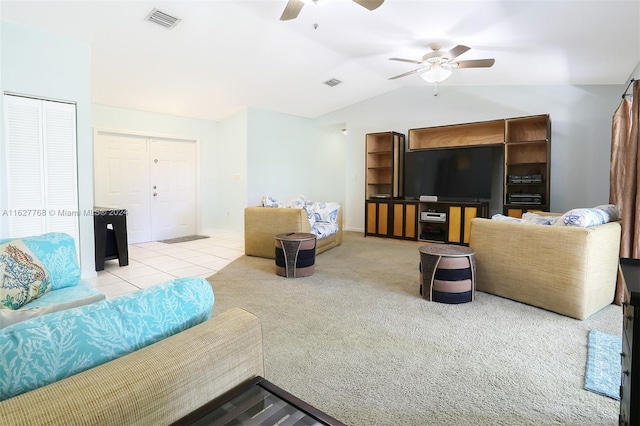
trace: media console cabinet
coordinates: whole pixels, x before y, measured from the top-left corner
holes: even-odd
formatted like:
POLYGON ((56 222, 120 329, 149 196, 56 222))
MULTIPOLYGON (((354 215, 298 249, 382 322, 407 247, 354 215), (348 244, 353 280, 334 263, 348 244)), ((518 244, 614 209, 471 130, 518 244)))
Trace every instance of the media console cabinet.
POLYGON ((411 200, 366 200, 365 217, 366 228, 365 235, 373 236, 455 244, 468 244, 471 219, 478 217, 488 217, 488 203, 484 202, 423 202, 411 200))
MULTIPOLYGON (((404 199, 404 175, 405 135, 394 131, 366 134, 365 235, 462 244, 468 243, 468 227, 472 217, 488 217, 488 204, 479 202, 424 202, 404 199), (426 212, 437 213, 441 215, 422 216, 426 212)), ((518 217, 529 210, 550 211, 550 174, 551 124, 549 115, 545 114, 480 122, 409 129, 408 134, 408 151, 472 147, 477 146, 499 146, 504 150, 502 197, 503 214, 518 217)))

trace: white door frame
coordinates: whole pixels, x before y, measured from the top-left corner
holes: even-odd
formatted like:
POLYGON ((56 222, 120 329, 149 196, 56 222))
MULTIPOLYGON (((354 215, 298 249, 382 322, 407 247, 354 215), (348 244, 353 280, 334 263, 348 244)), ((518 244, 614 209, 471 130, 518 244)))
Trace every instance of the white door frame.
MULTIPOLYGON (((196 174, 195 183, 195 220, 196 232, 198 235, 201 231, 201 203, 200 190, 201 186, 200 165, 200 140, 198 139, 184 136, 147 132, 143 132, 119 129, 99 127, 93 127, 93 143, 94 147, 99 133, 107 133, 118 134, 124 136, 130 136, 143 137, 151 139, 161 139, 170 140, 187 141, 195 143, 195 169, 196 174)), ((94 165, 92 163, 92 170, 94 169, 94 165)), ((93 186, 95 191, 95 181, 93 186)), ((95 197, 94 199, 94 206, 95 204, 95 197)))

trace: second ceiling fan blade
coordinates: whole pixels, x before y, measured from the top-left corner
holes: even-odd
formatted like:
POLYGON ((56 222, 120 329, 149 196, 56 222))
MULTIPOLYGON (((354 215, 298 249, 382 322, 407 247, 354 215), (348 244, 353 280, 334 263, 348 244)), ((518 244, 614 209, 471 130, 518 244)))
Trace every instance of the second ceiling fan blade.
POLYGON ((380 6, 384 1, 385 0, 352 0, 356 3, 366 8, 371 11, 374 10, 380 6))
POLYGON ((490 67, 494 65, 496 59, 486 59, 470 60, 462 61, 451 63, 452 68, 475 68, 490 67))
POLYGON ((447 52, 448 53, 443 56, 446 56, 449 60, 450 61, 454 59, 469 50, 470 50, 470 47, 462 45, 458 45, 453 48, 447 52))
POLYGON ((389 60, 405 62, 417 64, 421 64, 424 62, 420 61, 408 59, 398 58, 389 58, 389 60))
POLYGON ((391 80, 414 74, 421 71, 425 69, 426 68, 419 68, 408 72, 402 73, 404 74, 397 75, 393 77, 389 78, 389 80, 391 80))
POLYGON ((280 18, 282 21, 294 19, 298 16, 304 4, 301 0, 289 0, 280 18))

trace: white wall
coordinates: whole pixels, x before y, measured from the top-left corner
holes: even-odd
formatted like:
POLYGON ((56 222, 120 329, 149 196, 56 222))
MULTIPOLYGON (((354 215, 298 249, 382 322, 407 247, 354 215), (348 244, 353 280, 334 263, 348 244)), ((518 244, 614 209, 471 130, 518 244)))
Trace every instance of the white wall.
POLYGON ((217 141, 218 123, 210 121, 134 110, 103 105, 96 104, 92 105, 92 123, 94 128, 104 130, 113 130, 159 137, 159 136, 197 140, 198 146, 200 183, 198 197, 199 207, 199 221, 198 228, 201 233, 214 227, 215 219, 212 212, 215 207, 216 191, 218 176, 217 166, 218 150, 217 141))
POLYGON ((248 178, 247 153, 247 143, 248 111, 245 109, 219 122, 219 154, 215 164, 217 165, 217 185, 215 197, 212 203, 213 227, 220 229, 225 229, 237 232, 242 232, 244 228, 244 209, 247 205, 248 178))
MULTIPOLYGON (((43 98, 75 102, 77 106, 77 143, 79 212, 88 211, 93 209, 93 173, 92 162, 93 152, 91 122, 91 113, 90 46, 67 38, 0 20, 1 73, 0 88, 3 92, 9 92, 43 98)), ((81 268, 83 277, 95 276, 93 217, 89 215, 79 215, 79 240, 81 268)), ((5 208, 7 189, 4 184, 0 182, 0 211, 5 208)), ((0 164, 4 165, 5 135, 2 131, 0 147, 0 164)), ((3 100, 0 96, 0 107, 3 100)))
POLYGON ((257 205, 265 194, 284 201, 301 194, 312 201, 328 201, 345 202, 344 179, 346 144, 340 125, 317 125, 315 120, 289 115, 261 110, 251 109, 249 114, 247 163, 248 175, 248 196, 247 201, 249 205, 257 205))
POLYGON ((555 86, 533 87, 508 86, 492 87, 466 87, 440 86, 436 97, 431 86, 423 85, 414 87, 404 87, 326 115, 318 119, 318 123, 346 122, 348 130, 345 175, 346 199, 350 201, 346 212, 346 229, 364 230, 364 213, 365 133, 394 130, 408 135, 408 129, 550 113, 552 123, 551 176, 551 211, 564 211, 577 207, 587 207, 608 202, 609 184, 609 168, 612 115, 620 102, 624 86, 555 86))
POLYGON ((636 79, 640 79, 640 61, 632 73, 630 77, 631 80, 631 78, 636 79))

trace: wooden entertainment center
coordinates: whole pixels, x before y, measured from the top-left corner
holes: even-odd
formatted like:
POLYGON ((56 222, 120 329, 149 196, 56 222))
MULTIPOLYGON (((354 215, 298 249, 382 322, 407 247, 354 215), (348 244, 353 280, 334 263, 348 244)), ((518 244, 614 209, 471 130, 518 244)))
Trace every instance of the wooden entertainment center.
MULTIPOLYGON (((391 131, 366 134, 366 166, 365 235, 447 243, 468 244, 470 220, 476 217, 489 217, 489 202, 447 201, 425 201, 404 198, 404 177, 405 135, 391 131)), ((417 151, 485 146, 498 146, 504 149, 502 209, 505 215, 520 217, 525 211, 549 211, 551 124, 549 114, 470 123, 410 129, 408 133, 408 152, 417 151)))

